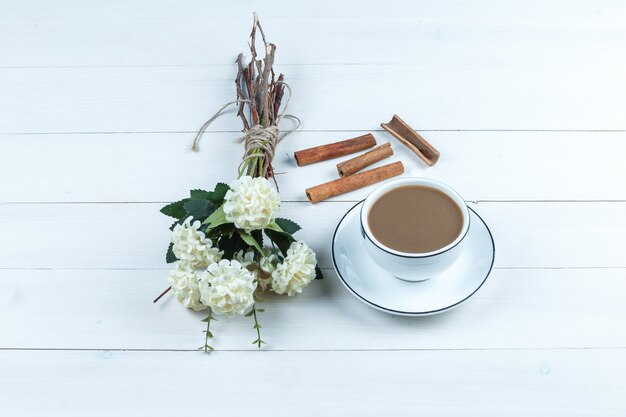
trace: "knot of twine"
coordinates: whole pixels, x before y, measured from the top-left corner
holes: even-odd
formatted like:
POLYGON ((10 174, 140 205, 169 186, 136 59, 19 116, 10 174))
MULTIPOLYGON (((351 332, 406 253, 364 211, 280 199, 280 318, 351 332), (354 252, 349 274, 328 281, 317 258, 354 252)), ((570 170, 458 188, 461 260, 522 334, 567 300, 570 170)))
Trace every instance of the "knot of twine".
POLYGON ((241 170, 247 161, 259 156, 257 150, 260 150, 268 155, 270 159, 273 159, 276 147, 284 136, 279 136, 279 131, 277 126, 272 126, 264 127, 261 125, 254 125, 248 130, 243 133, 245 133, 242 139, 244 143, 245 152, 239 167, 241 170))
MULTIPOLYGON (((284 118, 292 119, 295 123, 295 127, 280 134, 278 127, 275 125, 265 127, 259 124, 255 125, 244 131, 244 135, 240 140, 244 142, 245 152, 239 167, 241 169, 248 160, 259 156, 257 151, 260 150, 268 155, 270 160, 274 157, 276 146, 284 137, 298 129, 301 124, 300 119, 296 116, 285 113, 287 109, 291 96, 291 87, 282 81, 276 84, 282 84, 288 89, 288 94, 283 111, 276 117, 277 125, 284 118)), ((192 146, 192 150, 196 152, 199 150, 198 146, 200 139, 206 128, 224 112, 231 105, 243 103, 250 103, 250 100, 244 99, 237 99, 226 104, 214 115, 201 126, 194 139, 192 146)))

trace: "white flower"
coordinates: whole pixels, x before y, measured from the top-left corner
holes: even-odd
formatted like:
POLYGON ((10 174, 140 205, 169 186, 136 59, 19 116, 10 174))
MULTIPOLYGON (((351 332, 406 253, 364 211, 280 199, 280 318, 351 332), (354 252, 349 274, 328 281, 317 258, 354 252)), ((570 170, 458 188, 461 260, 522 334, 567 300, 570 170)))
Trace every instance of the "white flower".
POLYGON ((240 263, 244 268, 248 268, 248 266, 255 263, 254 258, 255 253, 252 249, 244 253, 242 249, 233 255, 233 259, 240 263))
POLYGON ((261 177, 253 178, 249 176, 244 176, 230 183, 230 188, 227 192, 224 199, 223 209, 226 216, 226 220, 235 224, 238 229, 243 229, 249 232, 253 230, 263 229, 275 220, 280 208, 280 199, 277 191, 273 188, 268 180, 261 177))
POLYGON ((287 294, 291 296, 301 292, 303 287, 310 283, 316 277, 316 257, 314 252, 303 242, 293 242, 287 251, 287 255, 281 264, 278 264, 276 268, 272 273, 272 289, 279 294, 287 294))
POLYGON ((270 274, 276 269, 277 257, 269 248, 263 248, 264 254, 259 263, 260 269, 269 274, 270 274))
POLYGON ((225 259, 217 263, 209 265, 208 270, 204 272, 199 284, 202 303, 211 308, 214 312, 231 316, 238 314, 244 314, 254 305, 254 292, 257 286, 254 275, 235 260, 230 261, 225 259))
POLYGON ((172 233, 171 240, 173 244, 173 253, 181 262, 185 263, 194 268, 206 268, 209 264, 217 262, 221 259, 222 252, 213 246, 212 241, 206 237, 204 233, 198 230, 201 225, 200 221, 194 221, 192 224, 192 217, 188 217, 183 223, 175 226, 172 233))
POLYGON ((169 280, 173 293, 179 302, 188 308, 198 311, 206 309, 206 306, 201 303, 198 282, 201 271, 193 269, 187 265, 177 262, 175 266, 169 273, 169 280))
POLYGON ((264 292, 271 279, 271 273, 276 269, 277 256, 272 252, 271 248, 263 248, 263 254, 258 262, 254 260, 256 253, 253 249, 245 253, 241 250, 234 254, 233 259, 237 261, 245 268, 251 271, 257 281, 258 284, 264 292))
POLYGON ((242 250, 239 251, 234 254, 233 259, 239 262, 242 266, 247 268, 250 264, 255 266, 253 269, 259 268, 265 272, 269 273, 273 272, 276 267, 277 256, 273 252, 271 248, 263 247, 263 254, 260 259, 261 260, 257 263, 254 259, 256 253, 254 250, 250 250, 244 253, 242 250))

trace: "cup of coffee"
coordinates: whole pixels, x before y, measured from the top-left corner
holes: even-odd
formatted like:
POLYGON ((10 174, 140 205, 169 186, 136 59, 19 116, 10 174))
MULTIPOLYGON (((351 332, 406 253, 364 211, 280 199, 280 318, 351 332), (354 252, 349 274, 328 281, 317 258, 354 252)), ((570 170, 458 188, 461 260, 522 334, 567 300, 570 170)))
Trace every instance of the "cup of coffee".
POLYGON ((365 248, 370 257, 382 268, 398 278, 408 281, 422 281, 431 278, 452 264, 461 253, 464 239, 469 229, 470 218, 469 210, 460 195, 450 187, 440 182, 424 178, 402 178, 386 182, 374 190, 366 199, 361 208, 360 219, 365 248))

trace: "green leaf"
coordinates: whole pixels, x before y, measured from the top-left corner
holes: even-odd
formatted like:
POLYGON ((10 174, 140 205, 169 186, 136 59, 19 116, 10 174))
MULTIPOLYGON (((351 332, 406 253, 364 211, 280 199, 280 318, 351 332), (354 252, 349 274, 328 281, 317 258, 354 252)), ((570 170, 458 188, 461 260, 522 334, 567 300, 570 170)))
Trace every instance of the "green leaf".
POLYGON ((214 228, 223 224, 230 223, 226 220, 226 216, 223 209, 223 206, 221 206, 213 212, 207 219, 203 221, 203 224, 207 224, 209 228, 214 228))
POLYGON ((230 188, 227 184, 221 183, 217 183, 212 195, 212 197, 210 201, 214 203, 216 206, 222 204, 224 199, 227 192, 230 188))
POLYGON ((186 212, 184 208, 184 204, 190 199, 185 199, 169 204, 161 208, 160 212, 165 215, 178 219, 182 219, 186 216, 186 212))
POLYGON ((212 228, 208 228, 206 234, 213 240, 217 239, 223 236, 228 236, 232 235, 235 229, 234 224, 230 223, 226 223, 219 226, 212 228))
POLYGON ((211 312, 210 314, 200 321, 203 322, 208 322, 212 320, 216 321, 218 320, 214 317, 213 316, 211 312))
POLYGON ((177 259, 173 252, 173 243, 170 243, 166 255, 166 262, 169 263, 173 263, 177 261, 177 259))
POLYGON ((184 205, 184 209, 188 216, 193 216, 194 220, 198 220, 202 221, 215 211, 214 207, 210 201, 202 200, 192 199, 187 201, 184 205))
POLYGON ((190 190, 190 197, 193 199, 210 201, 210 196, 211 198, 212 193, 208 191, 200 189, 193 189, 195 190, 190 190))
POLYGON ((316 274, 315 279, 323 279, 323 275, 321 269, 316 264, 315 270, 316 274))
POLYGON ((223 258, 228 259, 232 259, 235 253, 241 250, 246 250, 248 246, 237 232, 230 235, 222 235, 218 240, 218 247, 223 253, 223 258))
POLYGON ((275 223, 279 226, 281 230, 292 235, 298 231, 302 228, 296 223, 288 219, 280 218, 275 218, 275 223))
POLYGON ((258 312, 264 312, 265 310, 266 309, 258 308, 255 310, 258 312))
POLYGON ((246 232, 242 230, 237 230, 239 234, 245 243, 252 247, 253 247, 260 253, 262 253, 262 249, 260 245, 256 239, 249 233, 246 232))
POLYGON ((250 312, 246 313, 244 317, 251 317, 253 315, 254 311, 252 309, 250 312))
POLYGON ((226 192, 230 189, 229 186, 223 183, 218 183, 215 187, 214 191, 211 192, 199 189, 191 190, 190 193, 191 198, 194 199, 203 200, 211 202, 215 207, 222 205, 226 192))
POLYGON ((266 226, 264 230, 271 230, 282 233, 285 233, 282 229, 276 222, 272 222, 266 226))
POLYGON ((205 352, 213 351, 214 349, 213 347, 209 345, 205 345, 198 348, 198 350, 203 350, 205 352))
POLYGON ((287 233, 267 228, 263 230, 268 237, 279 249, 283 255, 285 255, 291 244, 295 239, 291 235, 287 233))
POLYGON ((258 242, 261 247, 263 246, 263 235, 262 230, 255 230, 250 233, 254 239, 258 242))

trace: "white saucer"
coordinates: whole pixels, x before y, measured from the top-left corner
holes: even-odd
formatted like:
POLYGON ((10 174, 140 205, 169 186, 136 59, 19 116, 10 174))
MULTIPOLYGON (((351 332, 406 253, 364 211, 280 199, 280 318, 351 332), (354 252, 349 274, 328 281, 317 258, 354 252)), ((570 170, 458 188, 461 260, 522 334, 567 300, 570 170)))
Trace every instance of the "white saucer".
POLYGON ((495 256, 495 245, 490 231, 480 216, 470 208, 470 226, 463 251, 455 263, 436 277, 420 282, 410 282, 401 280, 393 276, 374 263, 366 253, 361 232, 359 211, 362 201, 346 213, 336 228, 332 244, 333 263, 338 276, 349 291, 363 302, 379 310, 397 315, 418 316, 436 314, 452 309, 470 298, 485 282, 491 271, 495 256))

